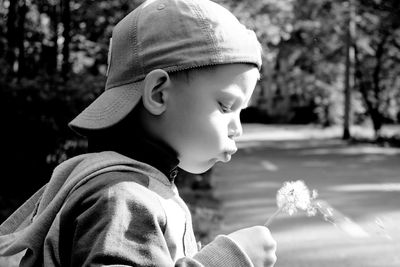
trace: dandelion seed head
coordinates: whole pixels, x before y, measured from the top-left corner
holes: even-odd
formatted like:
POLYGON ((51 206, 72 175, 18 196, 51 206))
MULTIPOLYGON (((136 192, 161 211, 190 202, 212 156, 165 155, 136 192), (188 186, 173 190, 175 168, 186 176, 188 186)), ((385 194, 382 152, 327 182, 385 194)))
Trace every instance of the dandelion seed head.
POLYGON ((282 187, 278 191, 276 196, 277 204, 278 208, 290 215, 290 216, 296 213, 298 209, 306 211, 308 216, 312 216, 316 215, 317 211, 316 207, 314 206, 312 202, 318 195, 316 190, 310 191, 302 180, 295 181, 288 181, 284 183, 282 187))

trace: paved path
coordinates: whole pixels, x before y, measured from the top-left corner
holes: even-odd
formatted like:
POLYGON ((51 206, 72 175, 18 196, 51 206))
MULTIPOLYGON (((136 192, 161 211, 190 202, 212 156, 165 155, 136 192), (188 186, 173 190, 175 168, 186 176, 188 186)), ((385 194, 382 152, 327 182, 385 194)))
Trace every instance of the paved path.
POLYGON ((248 133, 244 135, 239 144, 240 150, 229 163, 217 165, 214 169, 213 181, 216 188, 216 197, 222 200, 223 223, 218 233, 227 233, 243 227, 262 224, 276 209, 275 194, 284 181, 302 179, 310 187, 318 190, 320 198, 325 200, 342 213, 350 218, 367 232, 369 237, 355 238, 331 224, 323 220, 322 216, 310 217, 300 213, 293 216, 281 215, 269 226, 278 244, 278 267, 324 266, 391 267, 400 266, 400 149, 384 148, 368 145, 358 145, 348 146, 339 139, 326 138, 339 134, 334 131, 319 132, 315 129, 311 131, 300 127, 294 132, 287 129, 256 126, 247 126, 248 133))

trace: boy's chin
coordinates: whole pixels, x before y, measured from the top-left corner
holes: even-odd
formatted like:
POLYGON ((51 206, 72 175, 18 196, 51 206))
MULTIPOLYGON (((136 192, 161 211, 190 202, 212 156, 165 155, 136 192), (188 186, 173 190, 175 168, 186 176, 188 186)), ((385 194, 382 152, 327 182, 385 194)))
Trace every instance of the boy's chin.
POLYGON ((207 163, 200 165, 193 165, 183 164, 179 164, 179 168, 180 168, 189 173, 196 174, 201 174, 206 172, 214 166, 217 161, 215 160, 216 161, 211 161, 207 163))

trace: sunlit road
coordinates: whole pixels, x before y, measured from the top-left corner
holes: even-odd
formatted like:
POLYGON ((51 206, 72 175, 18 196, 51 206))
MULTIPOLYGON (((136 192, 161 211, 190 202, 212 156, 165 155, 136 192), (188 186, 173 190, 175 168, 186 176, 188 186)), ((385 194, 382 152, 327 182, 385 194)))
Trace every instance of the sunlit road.
MULTIPOLYGON (((347 232, 323 220, 323 216, 307 217, 305 213, 300 212, 291 217, 284 214, 277 217, 270 227, 271 232, 278 243, 278 267, 323 266, 391 267, 400 266, 400 149, 378 147, 371 145, 356 145, 348 146, 339 139, 308 139, 314 133, 293 133, 282 131, 263 139, 263 134, 245 136, 239 144, 241 148, 229 163, 218 165, 214 168, 213 179, 217 197, 222 201, 223 224, 219 233, 227 233, 243 227, 264 223, 276 209, 275 194, 284 181, 302 179, 310 187, 318 190, 319 198, 325 200, 336 209, 360 226, 360 229, 351 228, 347 232), (361 228, 363 237, 359 237, 361 228)), ((330 133, 324 133, 326 138, 330 133)))

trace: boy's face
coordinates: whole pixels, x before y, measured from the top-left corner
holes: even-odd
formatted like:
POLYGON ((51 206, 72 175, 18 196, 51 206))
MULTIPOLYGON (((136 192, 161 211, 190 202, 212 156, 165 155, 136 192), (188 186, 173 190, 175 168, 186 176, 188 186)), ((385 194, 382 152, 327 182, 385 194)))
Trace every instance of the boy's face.
POLYGON ((181 168, 191 173, 202 173, 212 167, 217 161, 228 162, 237 149, 234 139, 243 133, 239 115, 241 110, 247 106, 259 77, 258 69, 248 64, 230 64, 215 67, 211 69, 197 71, 190 77, 189 82, 184 79, 171 79, 171 88, 167 103, 167 108, 163 115, 162 131, 162 138, 177 151, 181 168))

